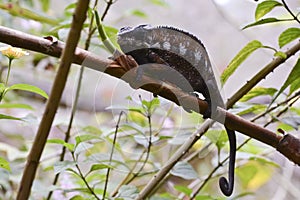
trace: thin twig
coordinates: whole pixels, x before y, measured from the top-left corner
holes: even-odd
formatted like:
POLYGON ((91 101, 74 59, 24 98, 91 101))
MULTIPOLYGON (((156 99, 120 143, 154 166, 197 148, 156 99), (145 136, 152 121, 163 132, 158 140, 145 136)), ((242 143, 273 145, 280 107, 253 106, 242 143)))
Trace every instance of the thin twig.
POLYGON ((290 9, 286 3, 285 0, 282 0, 282 2, 286 10, 290 13, 294 20, 296 20, 300 25, 300 20, 298 19, 296 15, 294 15, 294 14, 290 9))
POLYGON ((91 193, 97 200, 101 200, 100 199, 97 195, 94 190, 89 184, 82 172, 77 162, 77 160, 74 154, 74 152, 71 152, 74 163, 75 161, 75 166, 78 171, 79 174, 76 175, 80 175, 79 176, 84 183, 87 188, 91 193))
POLYGON ((107 2, 106 7, 101 17, 101 21, 104 21, 104 19, 106 16, 112 4, 116 2, 117 1, 110 0, 106 1, 106 4, 107 2))
POLYGON ((289 107, 290 107, 299 100, 300 96, 298 96, 293 100, 293 97, 292 99, 289 99, 294 101, 291 102, 286 106, 277 114, 275 118, 273 118, 268 122, 266 123, 266 127, 267 126, 272 123, 276 121, 276 119, 286 112, 286 110, 287 112, 289 107))
POLYGON ((259 118, 264 116, 277 108, 282 105, 286 104, 293 99, 298 97, 300 95, 300 91, 296 92, 296 93, 285 100, 277 104, 277 105, 272 107, 268 109, 264 112, 256 116, 253 120, 255 120, 259 118))
POLYGON ((115 146, 117 137, 118 129, 119 131, 119 125, 121 120, 122 114, 125 112, 121 111, 123 112, 120 112, 118 120, 116 126, 114 135, 112 148, 109 159, 109 164, 106 175, 105 183, 103 192, 102 199, 105 199, 108 183, 110 172, 111 166, 110 168, 112 160, 115 146))

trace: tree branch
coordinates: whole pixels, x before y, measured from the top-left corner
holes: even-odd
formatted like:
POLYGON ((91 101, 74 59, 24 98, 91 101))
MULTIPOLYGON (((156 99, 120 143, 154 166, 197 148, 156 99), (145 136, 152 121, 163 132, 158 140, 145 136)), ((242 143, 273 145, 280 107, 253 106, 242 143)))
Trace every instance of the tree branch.
POLYGON ((32 183, 33 183, 37 168, 50 131, 55 114, 57 110, 66 81, 68 76, 69 70, 73 60, 72 60, 77 44, 79 40, 82 27, 84 20, 85 22, 87 9, 88 9, 89 1, 83 0, 79 0, 74 14, 72 24, 64 50, 62 54, 60 65, 56 76, 54 82, 51 93, 49 98, 36 136, 32 147, 28 157, 26 166, 25 167, 17 196, 17 200, 24 200, 28 199, 30 194, 32 183))

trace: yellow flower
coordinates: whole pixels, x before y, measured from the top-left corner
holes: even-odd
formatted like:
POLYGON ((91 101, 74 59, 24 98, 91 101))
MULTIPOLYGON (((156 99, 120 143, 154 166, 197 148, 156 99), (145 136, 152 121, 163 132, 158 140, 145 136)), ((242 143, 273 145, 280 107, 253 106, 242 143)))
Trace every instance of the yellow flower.
POLYGON ((0 47, 0 51, 3 55, 7 57, 11 60, 13 59, 17 59, 25 55, 29 55, 29 53, 28 52, 23 50, 20 48, 18 48, 10 46, 5 46, 7 47, 0 47))

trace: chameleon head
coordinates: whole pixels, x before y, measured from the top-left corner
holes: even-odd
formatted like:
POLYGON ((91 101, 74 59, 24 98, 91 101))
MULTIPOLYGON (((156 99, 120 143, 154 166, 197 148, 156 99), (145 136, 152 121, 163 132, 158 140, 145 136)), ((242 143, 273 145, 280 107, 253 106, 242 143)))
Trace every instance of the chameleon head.
POLYGON ((135 27, 125 27, 121 28, 118 34, 118 39, 117 37, 118 43, 123 51, 126 52, 142 48, 146 48, 150 47, 147 44, 146 39, 146 35, 149 30, 150 28, 151 30, 151 26, 147 24, 143 24, 135 27))

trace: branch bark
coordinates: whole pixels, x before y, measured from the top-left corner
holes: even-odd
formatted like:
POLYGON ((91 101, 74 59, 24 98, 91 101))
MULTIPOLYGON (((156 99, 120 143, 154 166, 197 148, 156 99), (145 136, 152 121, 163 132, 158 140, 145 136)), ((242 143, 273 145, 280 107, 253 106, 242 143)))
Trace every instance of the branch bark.
MULTIPOLYGON (((140 87, 167 99, 181 106, 188 111, 193 110, 203 115, 208 106, 206 102, 183 92, 179 89, 170 85, 167 85, 159 81, 144 76, 141 81, 142 85, 135 85, 134 81, 136 76, 134 69, 126 72, 124 68, 114 61, 104 58, 98 56, 82 49, 77 48, 72 62, 95 70, 104 72, 118 78, 121 78, 130 84, 135 88, 140 87)), ((222 112, 226 114, 225 125, 230 129, 239 131, 239 132, 249 136, 275 148, 284 155, 299 166, 300 164, 300 140, 290 135, 281 136, 269 130, 247 121, 240 117, 232 114, 223 109, 219 108, 219 112, 222 112)), ((0 26, 0 41, 11 45, 46 54, 50 56, 59 57, 65 45, 62 42, 54 43, 45 39, 3 27, 0 26)), ((289 56, 285 59, 281 58, 277 58, 269 64, 274 69, 293 55, 300 50, 300 42, 299 42, 285 53, 289 56)), ((228 106, 234 103, 258 82, 256 80, 255 82, 246 84, 248 89, 238 92, 239 97, 232 97, 229 101, 228 106)), ((186 140, 190 140, 182 150, 185 151, 197 138, 201 137, 199 134, 195 133, 192 138, 186 140)), ((208 128, 212 120, 209 120, 203 129, 208 128)), ((156 175, 153 179, 160 177, 156 175)), ((267 75, 266 73, 263 77, 267 75)))
POLYGON ((85 0, 79 0, 74 14, 72 24, 64 50, 63 49, 60 65, 57 74, 55 78, 51 93, 46 106, 39 128, 32 147, 28 157, 26 166, 25 167, 17 196, 17 200, 24 200, 28 199, 30 194, 31 188, 37 169, 40 159, 48 137, 51 126, 61 98, 62 93, 64 89, 67 79, 70 67, 72 63, 75 50, 80 37, 81 30, 84 22, 86 18, 86 13, 89 5, 89 1, 85 0))

